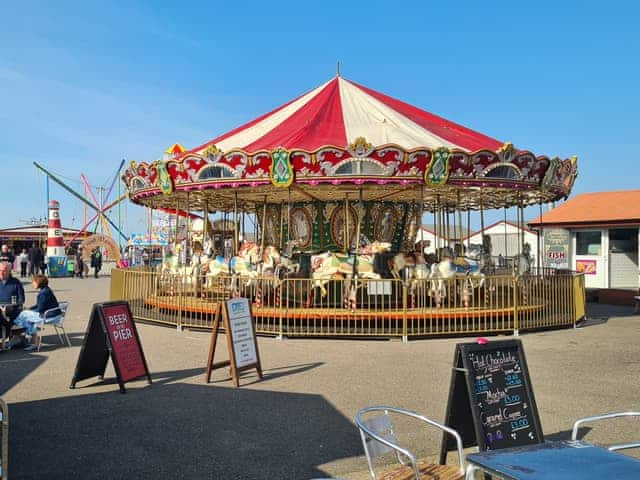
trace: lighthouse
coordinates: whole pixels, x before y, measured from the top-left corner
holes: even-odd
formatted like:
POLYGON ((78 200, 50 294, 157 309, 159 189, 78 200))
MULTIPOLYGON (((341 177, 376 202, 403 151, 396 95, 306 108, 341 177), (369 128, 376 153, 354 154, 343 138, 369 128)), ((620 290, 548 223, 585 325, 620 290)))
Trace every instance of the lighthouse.
POLYGON ((65 251, 59 211, 59 203, 55 200, 50 200, 49 205, 48 234, 47 243, 47 251, 49 275, 54 277, 67 275, 67 257, 65 251))

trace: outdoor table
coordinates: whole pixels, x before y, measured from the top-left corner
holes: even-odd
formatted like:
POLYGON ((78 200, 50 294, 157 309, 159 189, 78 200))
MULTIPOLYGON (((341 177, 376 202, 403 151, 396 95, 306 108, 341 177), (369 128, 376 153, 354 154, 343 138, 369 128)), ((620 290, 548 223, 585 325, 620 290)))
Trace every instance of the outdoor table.
POLYGON ((470 454, 466 458, 469 463, 466 476, 467 480, 474 479, 474 471, 480 471, 505 480, 567 480, 636 479, 640 478, 640 460, 593 445, 583 441, 558 441, 527 446, 470 454))

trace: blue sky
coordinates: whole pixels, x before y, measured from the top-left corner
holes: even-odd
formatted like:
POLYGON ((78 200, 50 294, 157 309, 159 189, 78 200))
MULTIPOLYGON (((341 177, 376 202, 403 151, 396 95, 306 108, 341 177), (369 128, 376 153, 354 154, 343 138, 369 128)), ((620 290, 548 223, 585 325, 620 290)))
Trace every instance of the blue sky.
MULTIPOLYGON (((640 144, 639 100, 640 46, 637 23, 640 8, 634 2, 421 2, 188 2, 30 2, 5 2, 0 8, 3 25, 0 34, 0 160, 5 182, 0 204, 0 227, 19 225, 22 220, 45 215, 44 176, 33 167, 34 160, 66 179, 73 188, 81 189, 80 176, 83 172, 94 186, 107 186, 121 159, 151 162, 174 141, 193 147, 263 113, 333 77, 339 59, 343 76, 499 139, 543 155, 579 158, 579 176, 573 193, 639 188, 636 164, 640 144)), ((51 197, 60 200, 63 225, 80 227, 83 215, 82 204, 52 183, 51 197)), ((140 209, 130 204, 123 208, 128 232, 145 229, 140 209)), ((502 212, 496 212, 489 220, 502 218, 502 212)), ((526 214, 528 219, 537 214, 537 209, 526 214)))

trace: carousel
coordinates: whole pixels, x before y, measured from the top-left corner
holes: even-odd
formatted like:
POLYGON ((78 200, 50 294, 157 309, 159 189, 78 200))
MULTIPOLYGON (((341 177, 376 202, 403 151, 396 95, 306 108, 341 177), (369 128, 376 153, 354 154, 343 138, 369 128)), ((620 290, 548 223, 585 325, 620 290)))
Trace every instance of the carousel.
POLYGON ((207 327, 218 302, 236 295, 250 298, 258 332, 286 336, 420 336, 503 332, 574 325, 584 314, 584 288, 581 274, 548 270, 532 266, 529 245, 523 243, 511 268, 499 268, 492 255, 490 241, 475 246, 464 239, 463 226, 469 231, 472 219, 484 229, 484 215, 488 210, 513 209, 522 225, 526 207, 551 203, 568 197, 577 174, 577 158, 561 159, 535 155, 338 76, 326 83, 256 119, 191 150, 173 149, 167 158, 150 162, 132 162, 122 175, 132 202, 151 208, 174 211, 176 216, 198 215, 204 220, 196 241, 188 237, 182 247, 189 254, 167 261, 151 272, 125 268, 114 274, 113 296, 128 300, 138 318, 184 326, 207 327), (434 224, 438 240, 427 256, 424 243, 415 240, 422 223, 434 224), (223 244, 213 241, 211 222, 218 218, 234 226, 223 244))

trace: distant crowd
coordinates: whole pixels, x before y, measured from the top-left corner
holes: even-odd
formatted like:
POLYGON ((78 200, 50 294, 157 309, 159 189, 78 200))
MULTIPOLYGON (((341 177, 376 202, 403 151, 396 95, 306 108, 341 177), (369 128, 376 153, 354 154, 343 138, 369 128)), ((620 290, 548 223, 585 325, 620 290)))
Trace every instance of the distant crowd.
POLYGON ((32 277, 37 274, 45 275, 47 271, 47 257, 41 248, 36 243, 28 250, 23 248, 19 254, 15 255, 11 250, 8 245, 4 244, 0 248, 0 262, 7 262, 11 266, 12 270, 19 271, 21 278, 32 277))

